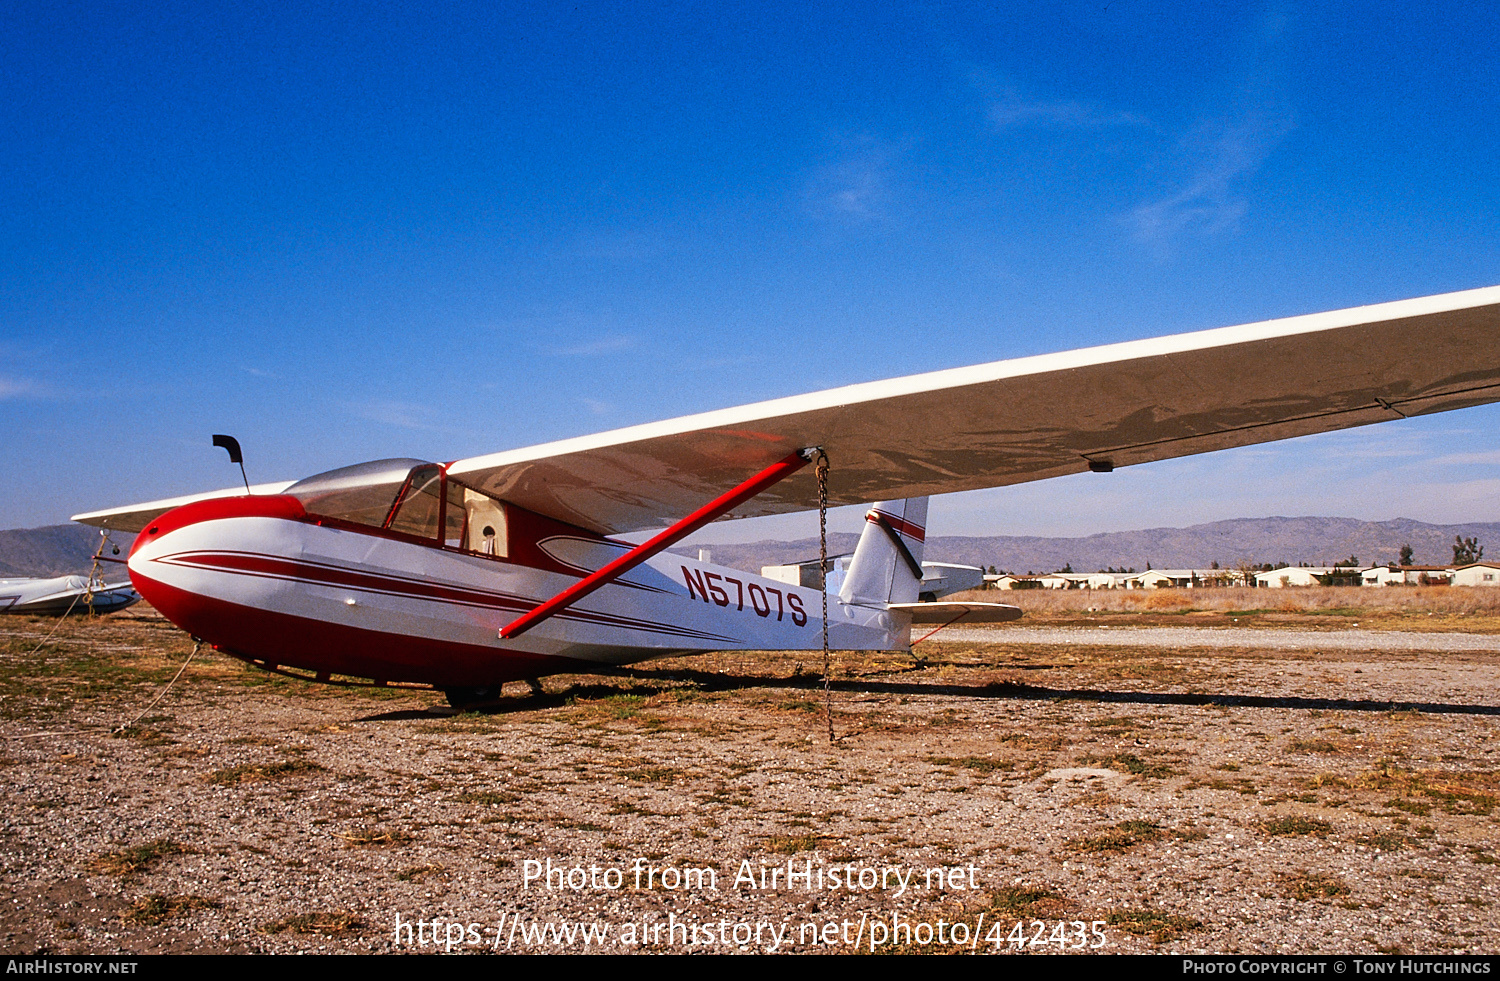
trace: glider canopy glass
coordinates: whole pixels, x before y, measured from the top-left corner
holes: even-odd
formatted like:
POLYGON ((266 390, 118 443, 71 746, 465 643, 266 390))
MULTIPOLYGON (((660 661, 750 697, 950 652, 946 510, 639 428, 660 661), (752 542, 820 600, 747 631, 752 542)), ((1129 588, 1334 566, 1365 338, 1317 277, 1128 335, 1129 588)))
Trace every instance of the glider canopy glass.
POLYGON ((441 542, 448 547, 498 556, 506 555, 504 504, 446 478, 441 465, 419 460, 402 458, 369 462, 309 477, 288 487, 284 493, 298 499, 309 514, 396 532, 436 543, 442 530, 441 542))

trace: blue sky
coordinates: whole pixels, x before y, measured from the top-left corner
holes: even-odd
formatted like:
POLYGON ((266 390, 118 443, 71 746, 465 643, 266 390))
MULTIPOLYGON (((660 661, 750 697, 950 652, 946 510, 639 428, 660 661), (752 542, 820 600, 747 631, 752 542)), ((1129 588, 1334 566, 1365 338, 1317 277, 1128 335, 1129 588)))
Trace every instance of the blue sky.
MULTIPOLYGON (((79 511, 234 484, 239 474, 208 440, 217 431, 240 437, 252 480, 288 479, 380 456, 453 459, 694 412, 907 373, 1500 283, 1500 74, 1493 70, 1500 11, 1477 4, 1168 5, 1116 1, 1106 4, 510 4, 380 5, 7 3, 0 18, 0 356, 0 528, 56 523, 79 511)), ((1272 513, 1500 521, 1500 410, 1487 408, 1127 470, 941 499, 931 511, 934 534, 1077 534, 1272 513)), ((708 537, 806 533, 814 524, 779 518, 708 537)))

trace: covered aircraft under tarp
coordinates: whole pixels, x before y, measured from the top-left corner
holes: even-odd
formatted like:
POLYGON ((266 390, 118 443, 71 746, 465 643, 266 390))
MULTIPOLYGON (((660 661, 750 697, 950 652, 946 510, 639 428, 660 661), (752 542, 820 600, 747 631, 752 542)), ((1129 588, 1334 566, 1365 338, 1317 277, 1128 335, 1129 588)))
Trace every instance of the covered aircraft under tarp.
POLYGON ((0 613, 58 616, 89 613, 109 613, 129 607, 142 599, 129 583, 103 584, 91 583, 87 577, 71 575, 47 579, 19 578, 0 579, 0 613))

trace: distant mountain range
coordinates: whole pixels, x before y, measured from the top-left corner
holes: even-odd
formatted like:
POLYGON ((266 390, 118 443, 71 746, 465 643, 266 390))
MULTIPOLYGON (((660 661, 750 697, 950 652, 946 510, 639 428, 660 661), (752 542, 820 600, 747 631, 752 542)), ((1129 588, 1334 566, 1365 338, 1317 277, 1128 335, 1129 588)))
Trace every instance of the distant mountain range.
MULTIPOLYGON (((0 530, 0 577, 51 577, 70 574, 88 574, 92 565, 92 557, 99 545, 100 534, 98 529, 76 524, 68 524, 29 529, 0 530)), ((113 532, 110 539, 121 547, 119 558, 123 558, 135 535, 113 532)), ((126 579, 123 565, 109 564, 104 569, 105 580, 114 581, 126 579)))
MULTIPOLYGON (((935 537, 928 540, 924 558, 1022 573, 1055 571, 1069 565, 1078 572, 1109 568, 1206 568, 1216 561, 1226 569, 1249 563, 1329 565, 1352 556, 1367 564, 1395 561, 1403 544, 1412 545, 1416 564, 1442 564, 1451 561, 1454 536, 1473 537, 1493 550, 1492 558, 1500 559, 1500 523, 1437 525, 1401 518, 1380 522, 1334 517, 1275 517, 1227 520, 1181 528, 1163 528, 1099 534, 1081 538, 1015 537, 935 537)), ((79 525, 62 525, 0 532, 0 576, 50 576, 87 572, 99 539, 97 530, 79 525)), ((709 546, 714 563, 756 572, 761 566, 817 558, 816 538, 709 546)), ((853 533, 830 534, 830 554, 852 552, 858 538, 853 533)), ((125 551, 134 536, 118 534, 112 536, 125 551)), ((695 546, 674 549, 678 554, 696 555, 695 546)), ((119 578, 117 566, 109 578, 119 578)))
MULTIPOLYGON (((1403 545, 1412 545, 1416 564, 1443 564, 1451 561, 1454 536, 1472 537, 1489 546, 1500 560, 1500 523, 1436 525, 1403 518, 1380 522, 1334 517, 1272 517, 1221 521, 1187 527, 1096 534, 1081 538, 1016 537, 932 537, 927 542, 924 558, 1020 573, 1057 571, 1068 565, 1079 572, 1113 568, 1207 568, 1215 561, 1225 568, 1264 563, 1329 565, 1352 556, 1365 564, 1395 562, 1403 545)), ((817 558, 817 539, 710 545, 714 563, 756 572, 761 566, 817 558)), ((852 534, 830 534, 830 554, 852 551, 858 538, 852 534)), ((691 548, 674 550, 684 554, 697 554, 691 548)))

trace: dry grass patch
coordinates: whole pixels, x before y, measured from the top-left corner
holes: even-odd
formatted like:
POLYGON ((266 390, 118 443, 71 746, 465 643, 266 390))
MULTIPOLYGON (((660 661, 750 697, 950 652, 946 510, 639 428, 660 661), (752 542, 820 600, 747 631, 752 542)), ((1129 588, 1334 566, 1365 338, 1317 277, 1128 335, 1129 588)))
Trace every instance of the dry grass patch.
POLYGON ((1398 793, 1402 798, 1424 797, 1435 802, 1451 815, 1490 815, 1500 797, 1500 774, 1486 771, 1408 771, 1383 763, 1373 771, 1356 779, 1358 787, 1398 793))
POLYGON ((1024 733, 1012 733, 1001 737, 1000 741, 1014 746, 1020 749, 1047 751, 1062 749, 1069 743, 1062 735, 1040 736, 1024 733))
POLYGON ((351 847, 386 847, 404 843, 413 840, 411 835, 398 829, 370 827, 355 830, 347 833, 335 833, 334 836, 344 841, 351 847))
POLYGON ((1402 850, 1411 840, 1408 836, 1395 832, 1373 832, 1359 836, 1357 840, 1358 844, 1376 851, 1393 852, 1402 850))
POLYGON ((832 836, 812 834, 802 835, 773 835, 765 840, 765 849, 773 853, 793 855, 799 853, 816 851, 822 841, 832 836))
POLYGON ((138 724, 114 731, 111 735, 114 738, 128 739, 139 743, 144 746, 152 747, 173 745, 175 741, 165 734, 162 728, 153 728, 142 724, 138 724))
POLYGON ((1019 886, 1012 886, 995 890, 988 895, 984 912, 992 914, 998 919, 1028 919, 1037 918, 1046 919, 1060 916, 1070 908, 1069 902, 1062 896, 1048 889, 1019 886))
POLYGON ((1011 760, 972 756, 962 757, 941 757, 933 756, 928 758, 928 762, 935 765, 973 770, 987 775, 999 771, 1012 771, 1016 765, 1011 760))
POLYGON ((1420 802, 1397 798, 1386 801, 1385 806, 1418 816, 1427 816, 1431 810, 1431 805, 1420 802))
POLYGON ((1259 825, 1263 831, 1269 835, 1286 837, 1299 836, 1327 837, 1333 830, 1329 822, 1297 815, 1275 817, 1264 821, 1259 825))
POLYGON ((1071 840, 1066 845, 1073 850, 1088 853, 1120 852, 1137 845, 1172 838, 1179 840, 1200 840, 1206 837, 1206 832, 1194 829, 1174 829, 1161 827, 1157 822, 1136 819, 1123 821, 1097 834, 1071 840))
POLYGON ((203 897, 193 896, 170 896, 155 894, 136 899, 121 916, 127 923, 150 926, 159 925, 181 914, 195 909, 218 908, 220 903, 203 897))
POLYGON ((647 712, 655 700, 644 695, 622 693, 598 699, 570 698, 567 705, 574 710, 573 718, 577 721, 594 723, 611 722, 631 722, 658 729, 663 723, 661 719, 647 712))
POLYGON ((1288 752, 1304 754, 1316 753, 1325 754, 1331 754, 1345 751, 1349 747, 1324 739, 1313 739, 1309 740, 1295 739, 1290 742, 1287 747, 1288 752))
POLYGON ((498 806, 516 803, 522 799, 520 795, 506 792, 488 791, 467 791, 457 795, 455 799, 460 802, 478 804, 490 806, 498 806))
POLYGON ((1188 789, 1195 789, 1199 787, 1207 787, 1214 790, 1230 791, 1247 796, 1253 796, 1259 794, 1259 789, 1251 778, 1241 778, 1234 780, 1228 780, 1212 777, 1204 781, 1194 781, 1188 789))
POLYGON ((1351 783, 1343 777, 1333 774, 1320 774, 1304 781, 1304 786, 1313 789, 1334 788, 1351 789, 1351 783))
POLYGON ((156 841, 115 852, 104 853, 95 857, 89 864, 89 868, 97 873, 119 877, 125 877, 150 870, 165 857, 190 853, 194 850, 167 838, 156 841))
POLYGON ((302 914, 295 915, 263 924, 260 928, 261 932, 271 934, 287 932, 302 934, 346 935, 362 932, 366 926, 356 914, 346 911, 334 911, 302 914))
POLYGON ((657 766, 646 766, 633 769, 621 771, 621 775, 628 779, 643 783, 671 783, 688 780, 691 775, 685 771, 675 767, 657 766))
POLYGON ((426 864, 407 868, 396 874, 395 878, 399 881, 408 882, 418 882, 431 875, 440 875, 446 872, 446 867, 439 864, 426 864))
POLYGON ((1297 872, 1278 875, 1283 895, 1301 901, 1320 899, 1333 899, 1350 895, 1350 889, 1337 877, 1325 873, 1315 872, 1297 872))
MULTIPOLYGON (((1457 615, 1461 618, 1500 616, 1500 590, 1427 587, 1368 589, 1348 587, 1317 586, 1275 589, 1274 608, 1268 607, 1267 590, 1243 587, 1201 587, 1190 590, 1017 590, 1000 592, 1001 601, 1021 607, 1031 619, 1063 616, 1109 613, 1140 614, 1154 612, 1173 614, 1193 609, 1240 617, 1269 614, 1292 615, 1344 615, 1364 620, 1438 615, 1457 615)), ((949 599, 996 602, 997 592, 983 590, 957 594, 949 599)))
POLYGON ((1073 850, 1089 853, 1120 852, 1139 844, 1161 840, 1168 834, 1154 822, 1139 820, 1129 820, 1120 823, 1098 834, 1071 840, 1066 845, 1073 850))
POLYGON ((1107 756, 1087 755, 1080 761, 1083 765, 1104 767, 1144 777, 1160 779, 1175 775, 1175 770, 1163 763, 1144 760, 1133 754, 1120 753, 1107 756))
POLYGON ((1192 918, 1152 909, 1121 909, 1108 912, 1105 917, 1106 924, 1120 929, 1129 934, 1148 937, 1158 944, 1175 941, 1187 933, 1202 927, 1201 921, 1192 918))
POLYGON ((1143 725, 1143 723, 1133 717, 1125 716, 1121 717, 1113 717, 1091 720, 1086 723, 1090 728, 1105 730, 1105 734, 1118 734, 1130 729, 1143 725))

